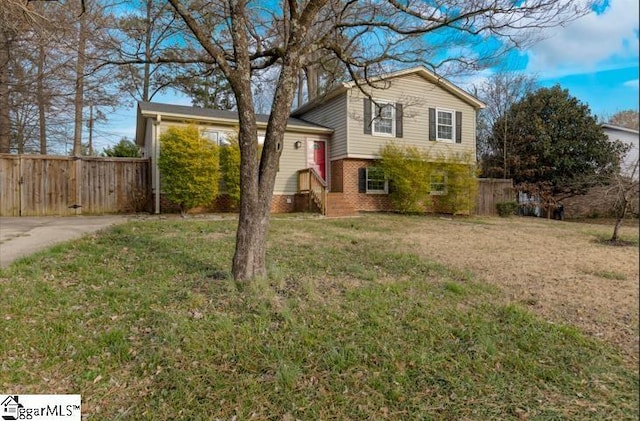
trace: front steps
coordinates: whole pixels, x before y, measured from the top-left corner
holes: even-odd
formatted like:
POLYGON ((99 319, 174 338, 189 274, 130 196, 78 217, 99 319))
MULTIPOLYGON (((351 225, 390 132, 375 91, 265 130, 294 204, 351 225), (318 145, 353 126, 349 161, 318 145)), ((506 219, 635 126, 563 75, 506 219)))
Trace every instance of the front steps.
POLYGON ((345 198, 343 193, 333 193, 331 192, 327 194, 327 200, 325 216, 330 217, 334 217, 353 216, 357 214, 356 210, 345 198))

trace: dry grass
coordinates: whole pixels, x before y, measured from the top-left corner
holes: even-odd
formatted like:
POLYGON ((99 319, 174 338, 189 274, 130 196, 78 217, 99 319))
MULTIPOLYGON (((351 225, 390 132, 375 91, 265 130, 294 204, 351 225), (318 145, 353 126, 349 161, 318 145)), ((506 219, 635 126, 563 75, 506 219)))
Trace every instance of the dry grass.
MULTIPOLYGON (((413 251, 449 266, 472 271, 481 279, 502 288, 507 301, 526 305, 533 311, 552 322, 575 325, 589 334, 620 347, 631 364, 637 367, 638 355, 639 251, 637 246, 625 247, 611 247, 597 240, 611 233, 612 227, 600 224, 572 223, 532 218, 458 219, 451 220, 428 218, 418 227, 412 224, 405 241, 407 247, 413 251)), ((633 239, 638 237, 637 221, 631 221, 622 230, 624 236, 633 239)))

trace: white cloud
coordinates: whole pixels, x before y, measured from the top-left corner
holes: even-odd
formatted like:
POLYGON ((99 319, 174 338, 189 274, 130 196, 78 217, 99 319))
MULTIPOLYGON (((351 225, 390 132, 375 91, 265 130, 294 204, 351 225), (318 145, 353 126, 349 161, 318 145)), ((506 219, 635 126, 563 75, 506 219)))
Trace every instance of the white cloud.
POLYGON ((483 69, 469 75, 455 76, 451 78, 451 81, 461 88, 465 90, 470 93, 472 93, 474 88, 479 86, 486 82, 495 72, 493 69, 483 69))
POLYGON ((547 31, 545 39, 533 45, 528 53, 529 57, 528 71, 548 77, 557 77, 568 74, 583 73, 632 66, 638 64, 638 51, 639 47, 638 36, 639 25, 638 21, 639 7, 639 0, 610 0, 609 6, 600 14, 593 12, 563 27, 552 28, 547 31))
POLYGON ((630 80, 623 83, 624 86, 627 87, 632 88, 639 89, 639 79, 634 79, 636 80, 630 80))

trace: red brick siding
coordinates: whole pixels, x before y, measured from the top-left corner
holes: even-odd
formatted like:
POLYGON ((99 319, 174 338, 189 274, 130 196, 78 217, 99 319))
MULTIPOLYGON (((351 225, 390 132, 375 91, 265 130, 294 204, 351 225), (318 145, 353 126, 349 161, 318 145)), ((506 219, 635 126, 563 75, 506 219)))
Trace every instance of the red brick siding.
MULTIPOLYGON (((564 207, 564 217, 569 218, 600 217, 610 217, 615 215, 613 211, 615 204, 616 196, 615 191, 612 191, 611 187, 606 186, 604 187, 596 187, 589 190, 586 194, 567 198, 561 201, 564 207)), ((638 215, 640 206, 639 196, 636 194, 632 200, 628 209, 629 215, 638 215)))
POLYGON ((373 194, 359 193, 358 189, 359 185, 358 181, 358 170, 365 167, 374 166, 375 160, 357 159, 344 159, 332 162, 332 170, 335 168, 341 168, 342 176, 342 191, 345 199, 358 211, 392 211, 394 209, 388 194, 373 194))
MULTIPOLYGON (((333 161, 331 166, 333 179, 332 184, 332 192, 342 192, 345 200, 353 206, 356 211, 392 211, 396 210, 390 198, 389 194, 368 194, 359 192, 359 169, 364 167, 375 166, 376 160, 358 159, 342 159, 344 160, 333 161), (337 183, 340 190, 333 190, 337 183), (335 172, 339 172, 342 177, 337 177, 335 172), (336 182, 338 178, 341 178, 341 184, 336 182)), ((431 196, 431 202, 425 207, 424 211, 430 213, 450 213, 451 209, 441 203, 441 196, 431 196)))
MULTIPOLYGON (((236 205, 235 207, 227 195, 220 195, 209 205, 197 207, 188 211, 192 214, 208 213, 237 212, 238 210, 236 205)), ((272 200, 271 209, 271 213, 286 213, 296 211, 296 199, 295 195, 274 195, 272 200), (286 203, 288 198, 291 203, 286 203)), ((161 213, 179 213, 179 205, 167 199, 165 195, 161 195, 161 213)))
POLYGON ((295 211, 295 203, 296 205, 295 195, 274 195, 272 200, 271 207, 271 213, 289 213, 295 211))
MULTIPOLYGON (((214 200, 211 204, 197 207, 189 210, 189 213, 194 214, 205 213, 228 212, 237 212, 237 207, 232 202, 228 195, 220 195, 214 199, 214 200)), ((160 209, 161 213, 179 213, 179 205, 171 201, 163 194, 161 194, 160 201, 160 209)))
POLYGON ((338 160, 336 161, 331 161, 331 167, 330 165, 331 175, 331 185, 330 187, 332 192, 343 192, 343 164, 345 160, 338 160))

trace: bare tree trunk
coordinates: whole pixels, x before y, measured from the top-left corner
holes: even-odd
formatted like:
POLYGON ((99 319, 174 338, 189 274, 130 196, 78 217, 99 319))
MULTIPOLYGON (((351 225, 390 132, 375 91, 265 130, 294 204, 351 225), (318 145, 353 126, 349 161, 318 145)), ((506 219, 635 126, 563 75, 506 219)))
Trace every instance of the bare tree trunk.
POLYGON ((94 121, 93 116, 93 105, 91 105, 90 108, 89 125, 89 131, 88 136, 89 134, 88 145, 88 154, 89 156, 93 156, 93 125, 94 121))
POLYGON ((312 101, 318 96, 319 86, 318 80, 319 76, 318 70, 316 64, 312 64, 305 67, 304 70, 306 77, 308 96, 308 102, 312 101))
POLYGON ((146 19, 145 36, 145 60, 143 74, 143 88, 142 101, 148 102, 150 99, 150 64, 152 52, 151 50, 152 34, 152 0, 146 0, 146 14, 145 21, 146 19))
POLYGON ((629 208, 630 203, 639 193, 639 183, 636 177, 640 168, 640 162, 637 158, 634 164, 627 169, 626 174, 620 174, 616 176, 614 183, 616 184, 618 208, 616 214, 616 220, 612 236, 610 241, 615 242, 619 240, 619 230, 629 208))
POLYGON ((84 99, 84 81, 85 61, 87 34, 87 28, 86 13, 83 13, 80 18, 80 23, 79 27, 76 72, 75 97, 74 104, 75 108, 74 127, 74 133, 73 156, 80 156, 82 153, 82 130, 84 99))
POLYGON ((238 227, 236 237, 236 245, 232 268, 234 279, 239 280, 248 280, 267 275, 264 263, 266 250, 265 243, 266 225, 269 223, 264 221, 261 216, 257 159, 257 129, 249 79, 240 78, 237 82, 240 86, 236 91, 242 94, 235 94, 239 112, 239 133, 238 138, 241 151, 241 168, 240 175, 241 191, 238 227))
POLYGON ((619 229, 625 216, 626 216, 626 210, 629 204, 625 202, 623 205, 623 209, 621 211, 618 215, 615 223, 613 233, 611 238, 610 241, 614 242, 618 240, 619 238, 619 229))
POLYGON ((268 223, 268 215, 265 222, 262 216, 263 212, 260 205, 259 186, 259 173, 257 163, 257 128, 251 84, 251 62, 249 57, 247 35, 244 31, 246 24, 245 5, 240 2, 230 8, 230 13, 232 20, 232 35, 234 44, 237 48, 237 65, 230 78, 236 98, 239 120, 239 131, 238 140, 241 153, 240 172, 240 186, 241 192, 238 227, 236 237, 236 246, 232 266, 234 280, 245 281, 266 276, 265 256, 266 252, 266 227, 268 223))
MULTIPOLYGON (((6 30, 0 29, 0 153, 10 153, 10 135, 9 92, 9 72, 8 68, 9 64, 10 34, 6 30)), ((6 18, 4 10, 3 10, 2 22, 6 18)))
MULTIPOLYGON (((270 216, 270 210, 278 163, 283 147, 283 140, 290 109, 296 92, 296 82, 300 67, 300 57, 296 51, 291 51, 283 59, 279 78, 276 87, 272 109, 267 126, 259 166, 257 166, 257 130, 250 78, 251 68, 248 51, 248 41, 244 32, 234 32, 234 43, 237 52, 236 71, 230 82, 236 95, 240 123, 239 138, 241 153, 241 170, 240 180, 241 188, 240 211, 232 270, 234 278, 238 281, 248 281, 266 276, 266 239, 270 216)), ((246 27, 245 9, 241 5, 237 10, 231 9, 232 22, 242 28, 246 27)))
MULTIPOLYGON (((236 280, 244 281, 266 276, 266 240, 272 199, 279 159, 283 148, 283 141, 290 108, 296 93, 296 82, 298 73, 300 69, 298 57, 284 59, 274 99, 272 111, 270 116, 260 161, 259 170, 255 176, 256 168, 253 160, 241 166, 241 192, 240 215, 235 253, 233 263, 233 275, 236 280), (251 173, 249 177, 245 176, 251 173)), ((255 150, 255 139, 246 139, 253 143, 250 149, 255 150)), ((239 111, 247 105, 239 103, 239 111)), ((240 124, 241 130, 241 137, 243 124, 241 116, 240 124)), ((244 89, 250 89, 249 85, 244 89)), ((241 111, 240 115, 246 114, 241 111)))
POLYGON ((44 89, 44 73, 46 57, 45 47, 41 42, 38 47, 37 78, 37 92, 38 110, 39 132, 39 136, 40 154, 45 155, 47 154, 46 121, 46 103, 44 89))
POLYGON ((302 106, 303 104, 303 82, 304 84, 303 75, 302 77, 303 73, 299 72, 297 76, 297 106, 298 108, 302 106))

